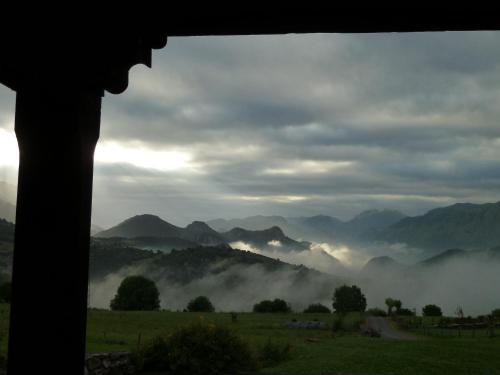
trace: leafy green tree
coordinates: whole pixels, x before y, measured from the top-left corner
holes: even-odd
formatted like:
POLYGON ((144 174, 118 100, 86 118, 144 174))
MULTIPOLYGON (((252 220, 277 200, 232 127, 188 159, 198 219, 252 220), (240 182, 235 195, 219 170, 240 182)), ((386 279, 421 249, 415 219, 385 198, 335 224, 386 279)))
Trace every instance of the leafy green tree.
POLYGON ((426 305, 422 310, 423 315, 426 316, 433 317, 437 317, 442 316, 442 311, 440 307, 436 305, 432 304, 428 304, 430 305, 426 305))
POLYGON ((110 303, 111 310, 159 310, 160 305, 159 292, 154 282, 153 281, 142 276, 127 276, 121 283, 117 291, 117 293, 110 303))
POLYGON ((318 304, 312 304, 307 307, 304 311, 304 313, 331 313, 331 310, 327 307, 320 303, 316 303, 318 304))
POLYGON ((337 312, 342 314, 349 312, 364 312, 366 308, 366 298, 362 293, 360 288, 355 285, 350 286, 344 285, 343 286, 336 288, 334 293, 333 300, 333 309, 337 312))
POLYGON ((210 300, 205 296, 199 296, 189 302, 187 306, 187 310, 190 312, 212 312, 216 311, 210 300))
POLYGON ((386 298, 385 303, 386 304, 388 308, 387 315, 392 315, 392 310, 394 307, 395 300, 391 298, 386 298))
POLYGON ((405 308, 400 308, 397 312, 398 315, 403 316, 414 316, 415 314, 416 313, 412 310, 405 308))
POLYGON ((402 302, 399 300, 394 300, 393 303, 394 301, 394 306, 396 309, 396 314, 398 314, 398 316, 402 306, 402 302))
POLYGON ((264 300, 254 305, 253 310, 254 312, 263 313, 287 313, 291 311, 290 305, 285 301, 281 299, 275 299, 272 301, 268 300, 264 300))
POLYGON ((11 282, 5 282, 0 285, 0 302, 10 303, 11 301, 11 282))

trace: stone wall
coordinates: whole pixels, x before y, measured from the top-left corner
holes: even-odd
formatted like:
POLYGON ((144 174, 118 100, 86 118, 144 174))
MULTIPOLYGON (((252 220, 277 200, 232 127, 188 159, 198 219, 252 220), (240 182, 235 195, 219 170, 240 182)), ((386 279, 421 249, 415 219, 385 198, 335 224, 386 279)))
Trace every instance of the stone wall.
POLYGON ((135 374, 134 367, 131 362, 131 356, 130 352, 126 352, 122 351, 123 352, 97 353, 87 354, 86 358, 85 375, 131 375, 135 374))

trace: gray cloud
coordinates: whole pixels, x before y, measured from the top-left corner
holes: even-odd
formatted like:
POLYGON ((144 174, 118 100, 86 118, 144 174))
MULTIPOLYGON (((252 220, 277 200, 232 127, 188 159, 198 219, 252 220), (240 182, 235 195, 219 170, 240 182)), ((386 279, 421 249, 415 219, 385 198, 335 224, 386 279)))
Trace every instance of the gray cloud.
MULTIPOLYGON (((101 225, 110 225, 128 215, 151 211, 180 224, 188 221, 223 216, 244 216, 257 213, 290 215, 326 213, 346 218, 363 209, 388 207, 416 215, 434 207, 461 201, 498 201, 500 146, 500 51, 497 32, 446 32, 439 33, 377 34, 359 35, 355 34, 171 38, 166 48, 154 53, 152 70, 141 66, 132 68, 130 88, 122 96, 106 95, 103 108, 101 143, 119 142, 132 148, 142 147, 158 152, 174 150, 188 154, 190 169, 165 171, 134 167, 123 161, 116 164, 96 163, 93 218, 101 225), (334 167, 336 163, 347 163, 348 167, 334 167)), ((0 92, 0 118, 13 111, 13 95, 3 88, 0 92)))

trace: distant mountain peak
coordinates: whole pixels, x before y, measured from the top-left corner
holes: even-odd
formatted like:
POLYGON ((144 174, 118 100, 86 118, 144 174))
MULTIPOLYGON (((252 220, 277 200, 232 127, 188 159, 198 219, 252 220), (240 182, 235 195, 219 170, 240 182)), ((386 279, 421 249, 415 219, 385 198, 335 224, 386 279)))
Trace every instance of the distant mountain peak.
POLYGON ((398 271, 406 267, 389 256, 379 256, 370 259, 364 266, 362 270, 363 273, 380 272, 380 271, 387 272, 398 271))
POLYGON ((230 230, 222 234, 228 243, 236 242, 240 242, 248 243, 261 249, 273 246, 273 241, 279 241, 279 247, 283 246, 283 249, 296 251, 300 251, 308 249, 308 245, 294 240, 286 236, 280 227, 274 226, 268 229, 252 231, 237 227, 230 230))
POLYGON ((156 215, 148 214, 141 214, 128 218, 117 225, 107 230, 105 230, 96 234, 97 237, 122 237, 126 238, 141 237, 166 237, 177 236, 182 229, 165 221, 156 215))
POLYGON ((452 249, 448 249, 438 254, 419 263, 418 265, 423 266, 431 266, 440 265, 445 263, 451 260, 463 259, 469 257, 471 252, 462 249, 454 248, 452 249))
POLYGON ((157 215, 149 214, 138 214, 140 215, 135 215, 123 221, 122 223, 125 223, 137 221, 141 220, 142 221, 164 222, 166 222, 158 216, 157 215))
POLYGON ((274 226, 270 228, 266 230, 264 230, 272 234, 277 236, 278 237, 277 239, 284 237, 285 237, 285 235, 281 228, 277 226, 274 226))
POLYGON ((479 204, 467 203, 458 203, 445 207, 433 209, 420 216, 408 217, 389 227, 378 236, 378 240, 393 243, 404 243, 412 247, 437 250, 447 248, 481 249, 500 245, 500 202, 479 204))
POLYGON ((376 263, 382 265, 398 263, 391 257, 389 256, 377 256, 379 257, 375 257, 369 260, 368 263, 376 263))
POLYGON ((193 229, 210 231, 214 231, 211 227, 204 222, 202 221, 194 221, 185 228, 188 229, 193 230, 193 229))

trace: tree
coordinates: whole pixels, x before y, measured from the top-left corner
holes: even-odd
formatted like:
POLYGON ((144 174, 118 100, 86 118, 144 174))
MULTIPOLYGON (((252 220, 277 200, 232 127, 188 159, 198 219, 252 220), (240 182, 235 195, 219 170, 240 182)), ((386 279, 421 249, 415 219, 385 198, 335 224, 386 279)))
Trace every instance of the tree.
POLYGON ((263 313, 287 313, 291 311, 290 305, 285 301, 281 299, 275 299, 272 301, 268 300, 264 300, 254 305, 253 310, 254 312, 263 313))
POLYGON ((414 316, 415 314, 416 313, 412 310, 405 308, 400 308, 397 314, 401 316, 414 316))
POLYGON ((329 308, 320 303, 316 303, 318 304, 312 304, 307 307, 304 311, 304 313, 329 313, 331 312, 329 308))
POLYGON ((435 317, 442 316, 442 311, 440 307, 436 305, 432 304, 428 304, 430 305, 426 305, 422 310, 422 312, 424 316, 435 317))
POLYGON ((396 314, 399 315, 400 309, 401 311, 402 303, 400 300, 394 300, 393 303, 394 301, 394 306, 396 309, 396 314))
POLYGON ((187 310, 190 312, 212 312, 216 311, 210 300, 205 296, 199 296, 189 302, 187 306, 187 310))
POLYGON ((127 276, 121 283, 113 300, 111 301, 110 306, 112 310, 159 310, 160 305, 159 292, 154 282, 142 276, 127 276))
POLYGON ((0 285, 0 302, 10 303, 11 301, 11 282, 5 282, 0 285))
POLYGON ((334 293, 333 300, 333 307, 335 311, 339 313, 356 312, 364 312, 366 308, 366 298, 362 293, 359 287, 353 285, 350 287, 344 284, 343 286, 336 288, 334 293))
POLYGON ((394 306, 395 300, 391 298, 386 298, 385 303, 387 305, 388 309, 387 315, 392 315, 392 310, 394 306))

